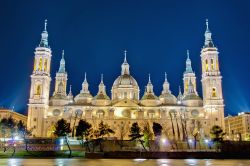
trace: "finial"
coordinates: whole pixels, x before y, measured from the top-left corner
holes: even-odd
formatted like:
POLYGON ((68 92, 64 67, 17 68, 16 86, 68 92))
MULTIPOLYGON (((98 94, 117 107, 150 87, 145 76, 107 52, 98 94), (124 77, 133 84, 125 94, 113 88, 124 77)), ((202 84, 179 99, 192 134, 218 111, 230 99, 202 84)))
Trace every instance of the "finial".
POLYGON ((187 59, 189 59, 189 50, 187 50, 187 59))
POLYGON ((87 81, 87 77, 86 79, 87 75, 85 71, 85 76, 84 81, 87 81))
POLYGON ((127 50, 124 50, 124 62, 127 62, 126 56, 127 54, 127 50))
POLYGON ((148 74, 149 78, 148 83, 151 83, 151 79, 150 74, 148 74))
POLYGON ((209 22, 208 24, 208 19, 206 19, 206 26, 208 31, 209 27, 208 29, 209 22))
POLYGON ((70 85, 70 90, 68 91, 72 92, 72 85, 70 85))
POLYGON ((64 59, 64 50, 62 50, 62 59, 64 59))
POLYGON ((103 74, 101 74, 101 83, 103 83, 103 74))
POLYGON ((167 73, 165 71, 165 82, 167 82, 167 73))
POLYGON ((181 86, 179 86, 179 94, 181 94, 181 86))
POLYGON ((47 31, 47 19, 45 19, 45 22, 44 31, 47 31))

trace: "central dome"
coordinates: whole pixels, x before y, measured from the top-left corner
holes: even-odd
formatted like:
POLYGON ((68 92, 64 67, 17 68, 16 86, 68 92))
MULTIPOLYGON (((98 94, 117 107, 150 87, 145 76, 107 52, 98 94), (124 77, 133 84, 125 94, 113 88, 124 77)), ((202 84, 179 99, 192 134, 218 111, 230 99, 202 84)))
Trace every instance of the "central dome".
POLYGON ((112 88, 112 100, 116 100, 129 99, 137 101, 139 100, 139 87, 136 80, 130 75, 129 66, 126 59, 126 50, 124 53, 124 61, 122 65, 121 66, 121 74, 114 82, 112 88))
POLYGON ((113 86, 113 87, 117 87, 121 85, 137 86, 138 86, 137 82, 131 75, 125 74, 120 76, 114 81, 113 86))

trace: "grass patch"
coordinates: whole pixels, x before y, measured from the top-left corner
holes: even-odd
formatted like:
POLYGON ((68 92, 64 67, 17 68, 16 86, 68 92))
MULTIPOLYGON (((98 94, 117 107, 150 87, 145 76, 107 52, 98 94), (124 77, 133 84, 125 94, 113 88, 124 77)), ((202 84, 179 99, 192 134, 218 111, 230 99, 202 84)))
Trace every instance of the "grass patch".
MULTIPOLYGON (((68 158, 69 152, 70 151, 27 151, 16 151, 14 155, 13 156, 13 151, 5 151, 7 152, 0 151, 0 158, 42 158, 40 157, 47 158, 68 158)), ((83 151, 72 151, 72 157, 85 157, 85 152, 83 151)))

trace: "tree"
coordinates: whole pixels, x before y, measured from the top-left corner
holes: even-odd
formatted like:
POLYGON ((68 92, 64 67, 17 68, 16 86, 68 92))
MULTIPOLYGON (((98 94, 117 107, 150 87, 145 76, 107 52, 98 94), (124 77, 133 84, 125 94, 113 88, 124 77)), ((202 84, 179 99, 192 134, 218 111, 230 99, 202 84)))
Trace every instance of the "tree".
POLYGON ((88 150, 89 152, 90 150, 88 144, 88 137, 90 136, 92 129, 92 125, 86 121, 85 121, 81 119, 78 123, 78 126, 76 128, 76 135, 77 137, 81 137, 82 142, 82 146, 84 144, 83 141, 85 138, 85 143, 88 150))
POLYGON ((153 128, 154 136, 157 137, 162 135, 162 129, 163 129, 161 125, 161 124, 154 122, 153 123, 153 128))
POLYGON ((143 147, 145 151, 147 151, 144 145, 142 140, 140 138, 144 135, 139 133, 141 133, 141 130, 137 122, 134 122, 131 127, 130 129, 130 133, 129 137, 130 137, 132 141, 135 140, 139 140, 139 141, 143 147))
POLYGON ((211 140, 215 143, 215 145, 217 149, 222 141, 223 143, 223 138, 225 134, 220 126, 216 125, 215 125, 211 128, 210 133, 211 140))
POLYGON ((28 145, 27 137, 31 135, 32 132, 29 130, 27 128, 24 124, 24 122, 20 120, 17 125, 17 127, 19 135, 22 135, 20 136, 24 139, 25 145, 25 150, 28 151, 28 148, 27 143, 28 145))
POLYGON ((71 157, 72 151, 71 153, 71 149, 69 145, 68 139, 68 135, 71 131, 69 122, 68 124, 67 121, 63 119, 59 119, 61 120, 58 120, 55 126, 55 135, 59 137, 64 137, 64 138, 66 141, 68 148, 70 152, 69 157, 71 157))
MULTIPOLYGON (((12 117, 13 116, 11 116, 7 118, 3 118, 1 121, 1 126, 2 126, 1 128, 3 129, 1 129, 5 139, 6 137, 6 135, 10 137, 11 137, 12 140, 10 146, 7 147, 9 148, 13 148, 13 154, 11 155, 14 155, 15 151, 14 135, 15 133, 16 135, 16 123, 12 117)), ((7 149, 8 148, 4 146, 4 153, 7 149)))
POLYGON ((110 130, 110 126, 108 124, 104 124, 102 120, 99 125, 99 137, 103 138, 104 136, 108 135, 109 137, 109 134, 114 134, 115 133, 111 128, 110 130))
POLYGON ((223 138, 225 134, 220 126, 216 125, 212 127, 210 131, 210 136, 212 140, 212 141, 217 142, 222 142, 223 140, 223 138))
POLYGON ((153 127, 153 131, 155 138, 155 143, 157 147, 158 151, 160 147, 160 141, 162 133, 163 128, 162 128, 161 124, 154 122, 153 121, 153 125, 152 129, 153 127))

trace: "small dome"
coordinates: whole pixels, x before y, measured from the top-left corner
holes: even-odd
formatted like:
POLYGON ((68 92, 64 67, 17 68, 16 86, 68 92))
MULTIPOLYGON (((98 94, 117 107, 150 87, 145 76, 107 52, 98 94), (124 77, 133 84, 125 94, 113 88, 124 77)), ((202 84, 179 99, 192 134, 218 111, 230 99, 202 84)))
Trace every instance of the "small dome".
POLYGON ((158 100, 158 97, 152 93, 147 93, 149 94, 144 94, 141 100, 158 100))
POLYGON ((177 98, 173 95, 169 93, 163 93, 165 94, 161 94, 159 97, 160 101, 161 99, 162 104, 176 104, 177 102, 177 98))
POLYGON ((105 94, 101 93, 99 94, 98 94, 92 99, 95 100, 110 100, 109 96, 105 94))
POLYGON ((75 97, 76 104, 77 103, 79 104, 90 103, 93 97, 90 93, 81 93, 79 94, 75 97))
POLYGON ((125 85, 138 86, 137 82, 131 75, 125 74, 120 76, 114 81, 113 86, 113 87, 117 87, 121 85, 125 85))
POLYGON ((183 100, 201 100, 201 98, 197 95, 193 93, 192 94, 188 94, 184 96, 183 100))

